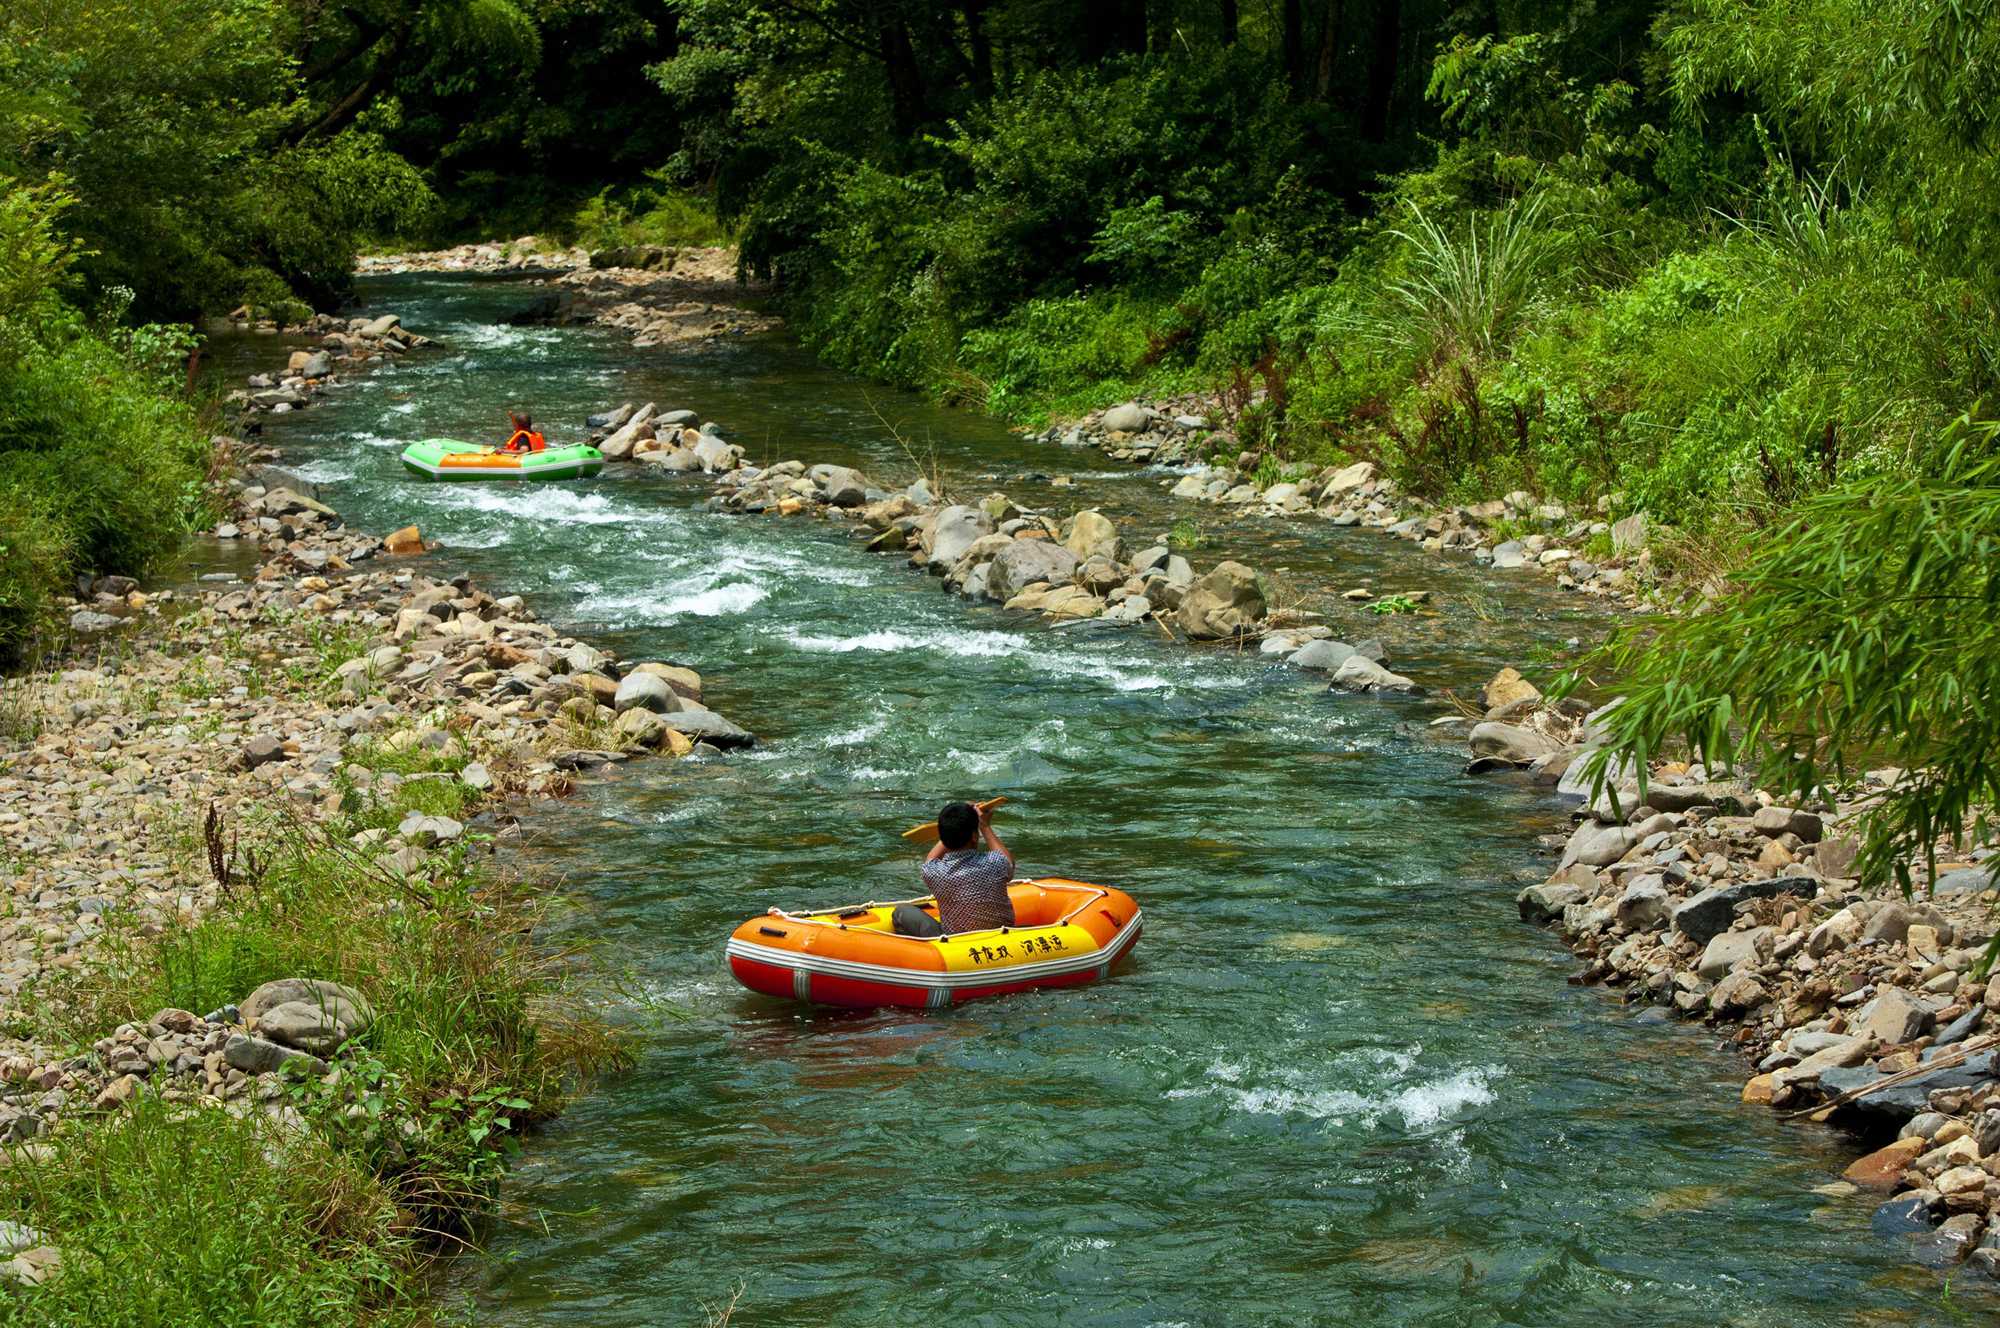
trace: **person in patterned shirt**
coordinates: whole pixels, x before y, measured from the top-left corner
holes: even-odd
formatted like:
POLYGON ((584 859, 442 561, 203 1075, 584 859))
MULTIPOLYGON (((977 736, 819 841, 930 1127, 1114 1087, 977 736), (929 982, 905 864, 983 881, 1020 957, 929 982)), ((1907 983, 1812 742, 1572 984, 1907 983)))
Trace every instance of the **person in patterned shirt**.
POLYGON ((914 904, 899 905, 893 914, 893 927, 899 934, 926 937, 1014 925, 1015 917, 1008 889, 1014 873, 1013 857, 993 829, 988 811, 965 801, 944 806, 937 819, 939 838, 921 867, 922 881, 937 901, 936 919, 914 904))

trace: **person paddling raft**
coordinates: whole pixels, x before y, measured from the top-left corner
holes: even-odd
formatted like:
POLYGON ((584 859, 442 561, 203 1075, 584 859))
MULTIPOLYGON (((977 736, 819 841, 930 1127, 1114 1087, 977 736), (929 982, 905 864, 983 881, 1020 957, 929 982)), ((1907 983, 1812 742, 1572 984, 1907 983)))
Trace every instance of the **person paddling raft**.
POLYGON ((897 934, 925 937, 1016 925, 1009 887, 1014 875, 1014 858, 992 828, 989 806, 957 801, 942 808, 936 822, 938 839, 920 868, 924 884, 936 899, 937 918, 913 903, 898 905, 891 918, 897 934))
POLYGON ((509 417, 513 432, 501 451, 516 454, 529 452, 538 453, 546 450, 546 441, 541 433, 534 431, 532 417, 525 413, 509 412, 509 417))

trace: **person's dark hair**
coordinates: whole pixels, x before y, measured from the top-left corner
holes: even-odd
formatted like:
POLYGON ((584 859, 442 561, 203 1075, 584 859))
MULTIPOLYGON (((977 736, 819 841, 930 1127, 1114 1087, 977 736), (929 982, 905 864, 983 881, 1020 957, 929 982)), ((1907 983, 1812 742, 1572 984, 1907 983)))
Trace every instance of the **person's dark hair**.
POLYGON ((509 410, 509 417, 514 429, 525 431, 532 430, 533 423, 531 415, 525 412, 517 413, 509 410))
POLYGON ((978 831, 979 819, 977 809, 969 802, 956 802, 943 807, 937 819, 940 840, 948 850, 954 851, 968 847, 973 841, 978 831))

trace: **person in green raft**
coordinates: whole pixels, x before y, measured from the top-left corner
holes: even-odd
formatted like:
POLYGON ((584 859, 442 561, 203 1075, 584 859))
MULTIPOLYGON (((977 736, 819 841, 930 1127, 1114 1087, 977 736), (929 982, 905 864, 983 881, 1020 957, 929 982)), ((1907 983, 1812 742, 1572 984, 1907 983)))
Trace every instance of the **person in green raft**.
POLYGON ((509 411, 508 415, 513 429, 512 435, 500 450, 507 453, 516 454, 531 452, 538 453, 546 450, 546 440, 542 434, 533 430, 533 422, 530 414, 509 411))

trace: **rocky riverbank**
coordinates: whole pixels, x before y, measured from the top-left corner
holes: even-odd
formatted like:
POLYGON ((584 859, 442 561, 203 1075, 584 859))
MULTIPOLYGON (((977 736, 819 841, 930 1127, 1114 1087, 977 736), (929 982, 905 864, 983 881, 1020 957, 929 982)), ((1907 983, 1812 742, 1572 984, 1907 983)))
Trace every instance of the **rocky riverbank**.
POLYGON ((359 275, 419 272, 534 276, 521 284, 524 304, 514 317, 516 323, 565 326, 602 325, 628 333, 635 348, 697 347, 730 338, 775 330, 783 321, 756 305, 771 294, 767 285, 739 279, 736 250, 729 247, 635 245, 594 251, 556 247, 530 236, 501 244, 465 245, 442 251, 366 257, 356 265, 359 275))
POLYGON ((1453 552, 1498 569, 1541 573, 1565 590, 1635 606, 1660 603, 1662 579, 1651 548, 1662 533, 1643 513, 1620 513, 1615 498, 1602 499, 1588 514, 1519 490, 1476 504, 1441 506, 1404 492, 1371 461, 1315 468, 1286 465, 1255 451, 1241 450, 1233 433, 1216 425, 1221 403, 1205 396, 1128 402, 1029 434, 1047 443, 1100 449, 1109 458, 1134 464, 1185 467, 1188 473, 1161 482, 1176 496, 1276 519, 1324 519, 1336 525, 1376 528, 1434 552, 1453 552))
POLYGON ((1862 815, 1903 772, 1872 771, 1839 802, 1810 808, 1778 805, 1745 782, 1681 763, 1655 766, 1642 796, 1634 771, 1619 768, 1595 798, 1585 764, 1605 739, 1596 715, 1577 703, 1547 704, 1533 685, 1509 669, 1487 685, 1484 711, 1468 732, 1474 771, 1517 769, 1583 802, 1575 832, 1548 845, 1561 856, 1549 877, 1519 895, 1522 918, 1553 928, 1586 964, 1573 980, 1607 987, 1670 1016, 1703 1022, 1727 1037, 1754 1068, 1742 1100, 1847 1129, 1868 1152, 1822 1193, 1884 1194, 1874 1227, 1908 1242, 1914 1258, 1935 1267, 1960 1265, 2000 1278, 2000 977, 1981 976, 1996 928, 1990 845, 1959 858, 1943 846, 1935 879, 1916 866, 1917 893, 1862 888, 1854 873, 1862 815))
POLYGON ((996 491, 973 502, 953 501, 935 478, 886 488, 856 469, 790 459, 758 467, 711 422, 698 424, 695 411, 626 404, 589 418, 594 440, 607 459, 675 473, 698 472, 714 477, 724 491, 710 502, 717 510, 746 515, 804 516, 843 521, 872 551, 906 556, 911 567, 941 577, 952 592, 1058 622, 1148 627, 1176 640, 1246 649, 1328 678, 1332 688, 1362 692, 1409 693, 1418 689, 1414 681, 1387 668, 1380 641, 1343 642, 1309 610, 1278 604, 1270 580, 1242 563, 1227 559, 1202 573, 1164 541, 1133 540, 1112 518, 1093 508, 1066 514, 1029 508, 996 491))
MULTIPOLYGON (((245 905, 272 856, 303 836, 344 875, 342 899, 368 912, 453 888, 468 869, 469 851, 502 835, 537 801, 567 793, 582 773, 654 752, 684 758, 753 742, 750 734, 703 705, 703 678, 677 660, 622 660, 543 624, 518 596, 497 596, 437 568, 414 527, 381 539, 346 529, 335 512, 232 443, 249 470, 233 483, 222 540, 253 545, 261 559, 254 574, 210 573, 190 588, 151 590, 123 578, 100 578, 72 615, 79 643, 45 672, 9 680, 0 733, 0 1176, 58 1162, 67 1141, 124 1112, 163 1101, 303 1129, 295 1087, 303 1075, 337 1085, 371 1057, 370 1028, 405 1017, 394 989, 353 973, 273 973, 208 1007, 151 1009, 105 1028, 95 1020, 120 1002, 118 974, 245 905)), ((0 1275, 39 1285, 60 1270, 63 1232, 7 1228, 0 1275)), ((514 916, 497 893, 486 907, 497 918, 514 916)), ((519 1113, 529 1119, 551 1105, 523 1100, 519 1113)))

